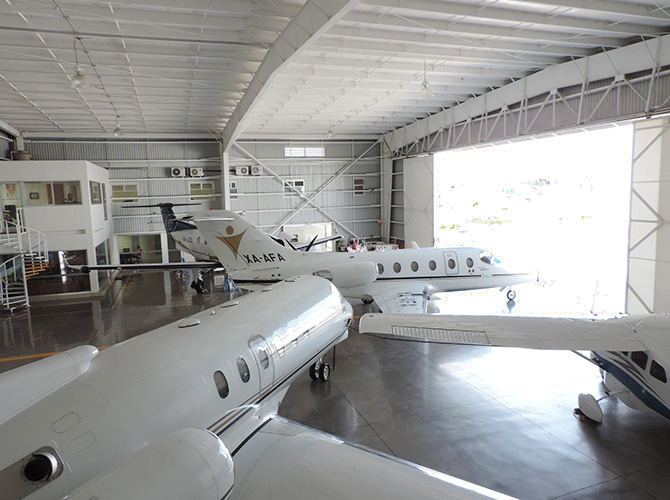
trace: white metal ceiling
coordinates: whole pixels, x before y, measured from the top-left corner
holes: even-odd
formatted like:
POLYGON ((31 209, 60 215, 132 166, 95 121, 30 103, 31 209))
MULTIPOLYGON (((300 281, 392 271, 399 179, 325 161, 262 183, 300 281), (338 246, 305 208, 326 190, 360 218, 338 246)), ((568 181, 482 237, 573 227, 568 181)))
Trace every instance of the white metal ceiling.
POLYGON ((0 0, 0 123, 28 135, 111 136, 117 122, 127 134, 185 136, 223 133, 228 124, 229 137, 327 137, 329 129, 336 137, 377 136, 506 85, 548 67, 670 32, 670 0, 531 0, 368 0, 362 1, 182 0, 100 1, 66 0, 0 0), (75 45, 78 62, 91 84, 88 89, 74 90, 69 81, 75 73, 75 45), (421 97, 424 70, 434 96, 421 97), (302 11, 306 19, 292 33, 290 27, 302 11), (280 58, 269 49, 274 45, 285 47, 280 58))

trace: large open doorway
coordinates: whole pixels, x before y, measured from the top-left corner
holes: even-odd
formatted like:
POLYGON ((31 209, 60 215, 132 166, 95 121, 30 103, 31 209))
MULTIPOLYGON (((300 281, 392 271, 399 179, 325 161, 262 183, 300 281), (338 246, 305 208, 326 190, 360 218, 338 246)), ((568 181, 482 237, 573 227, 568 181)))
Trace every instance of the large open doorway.
MULTIPOLYGON (((439 246, 473 245, 493 251, 507 268, 520 271, 537 270, 541 279, 538 284, 521 290, 516 311, 526 313, 619 313, 624 309, 633 126, 626 125, 599 130, 568 134, 436 155, 435 162, 436 202, 436 236, 439 246)), ((463 312, 489 313, 504 312, 504 306, 497 291, 476 292, 478 300, 458 303, 458 296, 450 297, 453 308, 457 303, 463 312)))

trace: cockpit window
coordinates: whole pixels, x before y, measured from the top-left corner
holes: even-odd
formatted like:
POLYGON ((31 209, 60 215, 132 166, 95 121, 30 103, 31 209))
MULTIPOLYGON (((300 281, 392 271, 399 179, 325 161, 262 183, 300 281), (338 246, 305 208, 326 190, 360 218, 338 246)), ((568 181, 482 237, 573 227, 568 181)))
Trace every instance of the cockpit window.
POLYGON ((492 254, 484 251, 479 254, 479 256, 480 260, 486 264, 492 265, 494 262, 494 258, 492 254))
POLYGON ((657 379, 666 384, 667 380, 665 369, 659 364, 656 361, 652 360, 650 367, 650 374, 657 379))
POLYGON ((646 352, 640 351, 636 351, 631 353, 631 358, 633 362, 643 369, 646 369, 647 364, 648 360, 648 356, 646 352))

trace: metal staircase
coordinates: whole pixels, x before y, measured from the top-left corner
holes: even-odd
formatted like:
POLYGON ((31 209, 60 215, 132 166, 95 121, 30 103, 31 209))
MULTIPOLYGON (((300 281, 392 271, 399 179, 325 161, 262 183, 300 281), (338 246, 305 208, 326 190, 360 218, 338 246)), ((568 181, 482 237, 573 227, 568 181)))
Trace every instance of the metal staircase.
POLYGON ((16 310, 30 305, 28 291, 27 280, 45 270, 49 267, 48 258, 48 251, 46 235, 38 231, 26 227, 23 223, 23 214, 21 208, 17 212, 17 222, 12 222, 0 219, 0 247, 5 255, 17 254, 0 264, 0 309, 7 310, 12 313, 16 310))

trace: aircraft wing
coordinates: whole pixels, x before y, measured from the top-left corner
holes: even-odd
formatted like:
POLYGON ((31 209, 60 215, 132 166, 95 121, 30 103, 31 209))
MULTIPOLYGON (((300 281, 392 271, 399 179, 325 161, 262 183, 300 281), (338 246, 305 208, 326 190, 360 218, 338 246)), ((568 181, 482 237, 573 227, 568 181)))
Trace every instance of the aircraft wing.
POLYGON ((632 316, 602 320, 596 319, 541 317, 495 316, 383 314, 366 314, 360 319, 359 332, 364 333, 407 340, 442 343, 516 347, 542 349, 624 351, 643 351, 649 349, 636 334, 636 327, 644 321, 644 317, 632 316))
POLYGON ((377 292, 371 295, 383 313, 388 314, 396 313, 415 314, 421 314, 426 313, 429 296, 427 292, 425 284, 419 283, 404 282, 384 288, 377 292))
POLYGON ((233 458, 235 465, 235 483, 231 499, 258 498, 293 499, 298 498, 310 498, 386 500, 390 498, 461 500, 482 500, 487 499, 508 500, 512 498, 477 485, 356 445, 348 444, 332 436, 281 418, 273 418, 268 422, 235 452, 233 458))
POLYGON ((87 273, 93 270, 163 270, 198 269, 210 269, 223 268, 223 265, 217 261, 196 261, 194 262, 166 263, 125 264, 95 265, 87 265, 77 266, 69 265, 68 268, 87 273))

